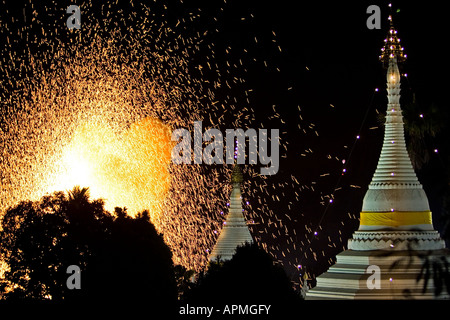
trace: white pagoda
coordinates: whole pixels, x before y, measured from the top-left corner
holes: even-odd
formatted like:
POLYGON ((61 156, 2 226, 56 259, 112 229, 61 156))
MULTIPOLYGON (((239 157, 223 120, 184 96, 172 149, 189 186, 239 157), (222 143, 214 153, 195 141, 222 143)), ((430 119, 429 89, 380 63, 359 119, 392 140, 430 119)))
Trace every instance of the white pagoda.
MULTIPOLYGON (((429 279, 426 290, 424 290, 424 265, 427 259, 430 267, 435 262, 449 261, 449 255, 439 234, 433 227, 431 214, 427 197, 413 169, 405 144, 402 111, 400 105, 400 74, 398 65, 406 59, 390 15, 390 28, 380 59, 387 68, 387 84, 388 102, 385 121, 384 140, 377 167, 363 201, 359 228, 348 241, 348 249, 337 255, 335 264, 326 272, 318 277, 316 287, 308 292, 307 299, 429 299, 437 298, 434 293, 433 272, 429 272, 429 279)), ((448 298, 444 289, 438 298, 448 298)))
POLYGON ((209 261, 215 261, 219 258, 222 261, 230 260, 233 256, 238 246, 254 242, 243 214, 241 190, 242 176, 238 165, 235 164, 233 170, 231 179, 232 185, 232 190, 229 202, 229 211, 218 239, 209 257, 209 261))

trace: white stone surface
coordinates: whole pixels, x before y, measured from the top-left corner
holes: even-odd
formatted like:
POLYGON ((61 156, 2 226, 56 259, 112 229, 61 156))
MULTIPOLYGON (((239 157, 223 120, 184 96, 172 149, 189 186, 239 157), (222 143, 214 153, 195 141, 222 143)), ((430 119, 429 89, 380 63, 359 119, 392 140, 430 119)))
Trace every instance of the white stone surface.
POLYGON ((434 231, 364 231, 357 231, 353 234, 353 238, 348 240, 348 249, 360 251, 377 250, 439 250, 445 248, 445 243, 441 238, 438 232, 433 230, 434 231))
MULTIPOLYGON (((323 299, 364 299, 375 300, 380 299, 384 300, 391 299, 450 299, 444 288, 443 294, 437 297, 434 294, 434 287, 432 271, 425 292, 423 292, 424 284, 423 278, 417 281, 426 258, 432 261, 442 261, 442 256, 450 262, 448 250, 430 251, 407 251, 387 250, 359 251, 347 250, 337 255, 337 262, 318 278, 316 287, 308 291, 306 296, 306 300, 323 299), (379 289, 370 287, 367 280, 373 273, 367 271, 369 266, 379 266, 379 289)), ((370 284, 374 283, 369 279, 370 284)))
POLYGON ((229 212, 224 225, 217 241, 208 260, 215 261, 220 256, 221 261, 230 260, 234 254, 237 247, 246 243, 252 243, 253 240, 244 217, 242 207, 242 203, 240 187, 240 183, 233 183, 233 187, 230 198, 230 205, 229 212))
POLYGON ((384 141, 376 170, 363 201, 362 212, 385 212, 393 210, 410 212, 413 211, 430 211, 427 197, 413 169, 406 147, 404 135, 403 118, 399 101, 400 97, 400 75, 395 57, 390 61, 387 73, 387 80, 388 102, 385 125, 384 141))
MULTIPOLYGON (((424 257, 435 261, 450 260, 449 250, 445 249, 445 244, 431 224, 400 224, 394 223, 390 226, 374 225, 360 225, 359 230, 353 234, 353 238, 348 240, 348 250, 338 254, 336 263, 317 278, 317 286, 307 292, 307 299, 435 299, 433 277, 430 276, 427 290, 423 292, 423 279, 417 281, 425 262, 424 257), (371 274, 365 272, 369 266, 380 267, 380 289, 369 288, 367 280, 371 274)), ((377 167, 363 201, 362 213, 404 212, 403 216, 412 213, 430 211, 427 197, 413 169, 405 144, 402 113, 399 102, 400 98, 400 76, 395 56, 390 60, 387 75, 388 103, 385 126, 384 142, 377 167)), ((446 293, 438 297, 446 299, 450 298, 446 293)))

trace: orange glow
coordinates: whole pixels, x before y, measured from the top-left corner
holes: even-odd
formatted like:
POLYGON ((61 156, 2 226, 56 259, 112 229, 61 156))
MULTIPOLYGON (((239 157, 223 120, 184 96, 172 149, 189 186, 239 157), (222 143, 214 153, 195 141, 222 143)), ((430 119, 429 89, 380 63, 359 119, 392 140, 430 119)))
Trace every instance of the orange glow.
POLYGON ((167 167, 171 159, 171 150, 173 146, 171 139, 171 129, 160 120, 152 118, 146 118, 133 124, 120 135, 113 132, 111 128, 102 121, 93 121, 85 123, 77 128, 70 142, 64 149, 62 156, 56 166, 57 170, 51 177, 48 183, 47 192, 72 189, 75 185, 90 187, 91 198, 103 198, 106 202, 106 208, 111 211, 117 206, 126 207, 131 215, 148 208, 152 220, 156 225, 162 209, 162 205, 170 185, 170 175, 167 167))

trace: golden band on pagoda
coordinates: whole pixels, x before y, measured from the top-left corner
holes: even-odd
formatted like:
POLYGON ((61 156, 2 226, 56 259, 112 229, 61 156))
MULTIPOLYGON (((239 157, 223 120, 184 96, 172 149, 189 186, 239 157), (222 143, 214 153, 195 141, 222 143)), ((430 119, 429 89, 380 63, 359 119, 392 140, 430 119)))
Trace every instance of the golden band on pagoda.
MULTIPOLYGON (((317 286, 307 293, 306 299, 434 299, 433 285, 424 289, 425 284, 419 273, 423 268, 423 256, 425 251, 429 259, 445 259, 446 263, 450 263, 450 255, 438 232, 433 228, 432 217, 427 196, 414 170, 406 147, 403 118, 400 103, 400 87, 401 77, 398 64, 404 62, 406 57, 392 22, 392 16, 389 16, 390 28, 380 58, 387 70, 387 94, 388 102, 385 120, 383 145, 374 175, 363 200, 359 228, 348 241, 348 249, 336 255, 336 263, 317 278, 317 286), (368 271, 375 266, 379 272, 380 282, 376 290, 369 284, 368 271), (404 265, 397 263, 407 257, 408 263, 404 265)), ((448 299, 450 295, 442 294, 439 298, 448 299)))
POLYGON ((432 228, 432 216, 431 211, 402 212, 396 211, 389 211, 387 212, 360 212, 360 226, 359 230, 374 230, 374 227, 379 230, 383 229, 388 230, 392 228, 397 228, 403 226, 407 227, 410 230, 411 226, 428 225, 432 228))

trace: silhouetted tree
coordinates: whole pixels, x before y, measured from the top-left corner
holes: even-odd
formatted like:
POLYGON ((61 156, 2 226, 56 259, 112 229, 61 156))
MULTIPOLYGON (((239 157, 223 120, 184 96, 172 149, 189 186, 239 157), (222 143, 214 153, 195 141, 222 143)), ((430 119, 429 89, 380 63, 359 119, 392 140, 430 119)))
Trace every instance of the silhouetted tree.
POLYGON ((407 140, 407 146, 409 155, 412 163, 415 169, 420 169, 429 162, 432 150, 431 140, 433 139, 442 131, 446 124, 445 117, 436 105, 430 105, 426 110, 426 114, 421 113, 421 109, 417 102, 413 98, 413 102, 404 106, 405 132, 407 140))
POLYGON ((35 202, 25 201, 7 210, 1 221, 0 248, 1 257, 9 267, 1 281, 1 291, 4 299, 14 301, 23 299, 37 301, 47 300, 58 301, 70 301, 111 304, 115 302, 140 303, 149 308, 165 308, 176 301, 176 286, 170 248, 165 245, 162 235, 158 234, 150 220, 148 212, 139 214, 137 218, 128 217, 125 208, 116 208, 114 215, 106 211, 102 200, 89 200, 89 189, 76 187, 67 194, 58 191, 35 202), (67 278, 71 275, 66 272, 69 265, 78 265, 81 270, 81 290, 69 289, 66 284, 67 278))
POLYGON ((268 253, 261 249, 256 244, 248 245, 249 244, 237 248, 236 252, 232 259, 224 262, 211 262, 206 274, 200 276, 196 286, 187 294, 184 302, 199 305, 215 305, 223 309, 224 305, 237 304, 243 305, 248 304, 262 304, 271 305, 271 309, 268 318, 282 319, 278 316, 285 315, 290 315, 293 311, 298 312, 301 300, 299 295, 293 290, 292 285, 281 266, 276 265, 268 253))
POLYGON ((175 273, 175 278, 177 285, 178 294, 178 298, 181 299, 184 295, 187 292, 194 286, 193 279, 195 272, 194 270, 189 270, 184 267, 185 266, 180 265, 176 265, 174 269, 175 273))

